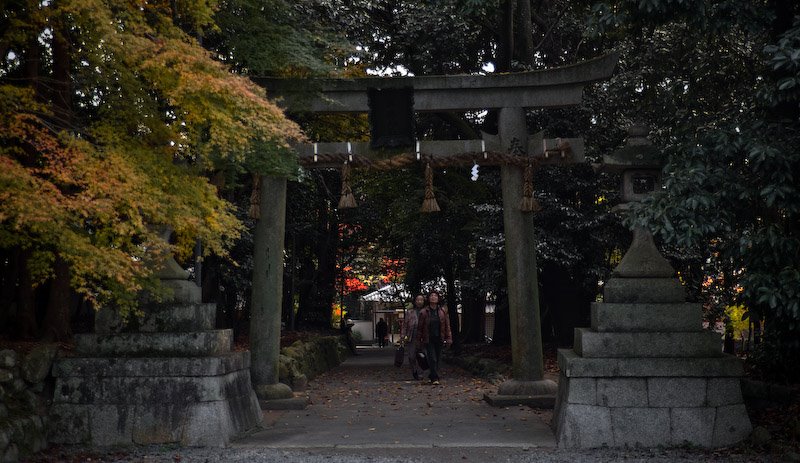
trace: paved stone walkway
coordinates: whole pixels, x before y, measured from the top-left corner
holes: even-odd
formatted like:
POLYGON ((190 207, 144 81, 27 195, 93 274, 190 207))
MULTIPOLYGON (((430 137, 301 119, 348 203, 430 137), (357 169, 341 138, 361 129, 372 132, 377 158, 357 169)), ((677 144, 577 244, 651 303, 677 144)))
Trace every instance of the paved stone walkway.
POLYGON ((483 401, 484 393, 496 393, 496 387, 455 367, 443 365, 441 386, 432 386, 426 381, 413 381, 408 365, 398 368, 393 365, 394 347, 360 349, 360 355, 350 358, 339 367, 312 380, 306 393, 313 403, 305 411, 265 411, 265 429, 232 443, 234 448, 335 449, 404 448, 408 449, 472 447, 529 449, 541 447, 555 447, 556 443, 548 424, 551 413, 520 406, 494 409, 483 401))

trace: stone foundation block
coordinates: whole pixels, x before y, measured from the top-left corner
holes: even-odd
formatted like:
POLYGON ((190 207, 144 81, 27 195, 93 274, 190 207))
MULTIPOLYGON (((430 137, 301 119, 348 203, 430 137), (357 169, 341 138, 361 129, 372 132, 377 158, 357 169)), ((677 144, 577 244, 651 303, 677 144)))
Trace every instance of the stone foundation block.
POLYGON ((143 309, 145 312, 141 318, 132 318, 128 320, 123 319, 117 312, 111 309, 102 309, 98 311, 95 320, 95 333, 100 334, 110 334, 128 332, 184 332, 207 331, 215 329, 216 303, 181 303, 168 305, 162 304, 150 304, 143 309))
POLYGON ((583 377, 668 377, 672 376, 683 377, 740 377, 744 375, 744 371, 741 360, 732 355, 726 355, 716 358, 650 358, 646 359, 632 358, 585 358, 578 356, 572 349, 559 349, 558 354, 559 367, 565 376, 570 378, 583 377))
POLYGON ((262 424, 263 418, 259 401, 254 391, 248 384, 247 390, 239 389, 228 401, 229 414, 235 430, 239 433, 252 429, 262 424))
POLYGON ((155 401, 162 403, 186 403, 192 401, 204 401, 221 400, 226 396, 225 387, 227 383, 223 377, 215 376, 208 377, 136 377, 132 378, 120 377, 112 377, 60 378, 56 384, 56 392, 54 400, 63 403, 102 404, 143 404, 155 401))
POLYGON ((705 405, 706 399, 707 380, 704 378, 651 378, 647 379, 648 387, 649 405, 652 407, 699 407, 705 405))
POLYGON ((585 328, 575 328, 575 352, 582 357, 591 358, 653 357, 709 357, 722 356, 722 341, 717 333, 705 331, 689 333, 676 332, 668 333, 659 332, 643 333, 596 332, 585 328))
POLYGON ((642 378, 602 378, 597 380, 597 404, 602 406, 613 407, 646 407, 648 404, 647 380, 642 378))
POLYGON ((94 438, 93 443, 100 446, 108 446, 129 445, 131 442, 134 418, 134 411, 132 406, 122 405, 101 405, 89 408, 89 429, 91 434, 94 438))
POLYGON ((93 377, 97 376, 108 377, 160 377, 197 376, 217 376, 240 370, 249 370, 250 364, 250 351, 230 353, 213 357, 198 357, 116 358, 103 357, 97 358, 62 358, 54 365, 53 372, 54 377, 93 377))
POLYGON ((600 332, 685 332, 700 331, 702 327, 702 308, 700 304, 682 303, 639 303, 635 304, 603 303, 594 302, 591 307, 591 329, 600 332))
POLYGON ((686 299, 685 291, 680 282, 677 278, 611 278, 606 283, 604 289, 604 302, 611 303, 683 303, 686 299))
POLYGON ((48 441, 52 443, 61 444, 82 444, 91 441, 90 419, 89 418, 90 406, 86 405, 66 404, 57 404, 52 405, 49 414, 50 425, 48 427, 48 441))
POLYGON ((717 407, 713 435, 713 446, 720 447, 731 445, 739 442, 748 437, 752 430, 752 426, 746 411, 744 404, 732 405, 717 407))
POLYGON ((185 446, 205 446, 224 447, 228 445, 232 436, 238 433, 231 417, 230 408, 227 402, 221 401, 194 404, 190 406, 186 415, 185 425, 181 439, 181 444, 185 446))
POLYGON ((649 408, 611 408, 610 412, 613 430, 613 438, 615 446, 652 447, 670 442, 670 416, 669 409, 647 407, 649 408))
POLYGON ((611 409, 604 407, 573 404, 560 405, 557 411, 558 419, 555 423, 556 427, 555 432, 559 447, 566 448, 595 448, 614 445, 612 428, 611 409))
POLYGON ((712 407, 694 407, 690 408, 674 408, 670 409, 671 432, 671 443, 674 445, 683 445, 688 444, 703 447, 711 447, 713 444, 713 434, 716 409, 712 407))
POLYGON ((227 329, 182 333, 127 333, 99 335, 95 334, 84 334, 75 336, 76 352, 94 357, 110 357, 114 356, 127 357, 196 357, 220 355, 230 352, 232 344, 232 330, 227 329))
POLYGON ((711 378, 708 380, 707 393, 707 405, 713 407, 728 405, 741 404, 743 401, 741 382, 740 378, 711 378))
MULTIPOLYGON (((131 438, 136 445, 146 445, 164 443, 173 443, 180 442, 183 432, 183 428, 188 405, 183 402, 178 404, 164 403, 160 406, 136 405, 131 438)), ((98 437, 93 435, 94 440, 98 437)))
MULTIPOLYGON (((598 390, 597 386, 598 382, 595 378, 575 378, 568 381, 566 389, 566 396, 564 400, 568 403, 573 404, 594 405, 598 405, 598 390)), ((562 376, 561 381, 567 382, 566 377, 562 376)))

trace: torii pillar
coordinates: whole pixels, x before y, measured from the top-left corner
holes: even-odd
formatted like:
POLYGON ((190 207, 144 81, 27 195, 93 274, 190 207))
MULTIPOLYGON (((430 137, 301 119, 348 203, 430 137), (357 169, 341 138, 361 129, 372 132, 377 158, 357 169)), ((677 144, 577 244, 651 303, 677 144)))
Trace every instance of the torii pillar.
MULTIPOLYGON (((498 396, 508 396, 511 401, 519 401, 519 396, 525 396, 527 401, 539 406, 554 402, 558 386, 554 381, 544 379, 544 375, 535 238, 533 213, 521 211, 519 206, 522 196, 522 168, 516 165, 501 164, 501 174, 507 282, 511 329, 512 357, 512 379, 500 384, 498 396)), ((498 123, 500 143, 505 152, 510 153, 516 148, 529 146, 524 108, 507 107, 500 110, 498 123)), ((487 397, 491 404, 501 402, 498 397, 487 397)))
MULTIPOLYGON (((411 112, 471 111, 489 109, 500 109, 499 136, 484 135, 484 140, 417 141, 416 158, 441 158, 460 154, 475 155, 478 162, 481 152, 503 153, 521 156, 541 155, 540 162, 548 156, 528 141, 524 108, 561 108, 581 104, 583 88, 589 83, 609 78, 618 60, 618 53, 612 53, 573 65, 539 71, 507 74, 403 77, 373 77, 349 79, 291 79, 257 78, 252 79, 269 90, 269 97, 281 97, 279 103, 289 111, 319 113, 367 113, 371 111, 368 94, 373 90, 408 89, 413 93, 411 112)), ((513 379, 501 385, 498 396, 487 399, 494 404, 525 402, 541 406, 552 406, 557 388, 555 382, 544 379, 533 215, 518 209, 522 193, 522 169, 516 165, 500 163, 503 198, 505 242, 512 344, 513 379)), ((355 166, 360 158, 371 161, 386 159, 387 153, 371 149, 368 142, 333 142, 301 145, 297 149, 301 162, 307 166, 338 167, 348 158, 355 166)), ((254 363, 267 361, 266 372, 278 363, 278 349, 270 347, 279 345, 279 332, 272 330, 252 333, 252 345, 254 363)), ((572 163, 583 161, 583 139, 566 139, 573 153, 572 163)), ((257 308, 254 302, 254 310, 277 311, 279 318, 280 305, 271 304, 257 308)), ((262 198, 272 198, 272 193, 262 192, 262 198)), ((267 374, 264 381, 278 381, 267 374)), ((545 141, 550 146, 554 146, 557 140, 545 141)), ((254 372, 254 380, 260 376, 254 372)))
MULTIPOLYGON (((251 380, 258 399, 268 401, 293 398, 293 392, 289 386, 279 382, 279 364, 282 303, 284 243, 286 203, 286 178, 267 176, 260 176, 260 193, 259 214, 254 235, 254 249, 253 282, 251 302, 250 337, 250 349, 252 354, 251 371, 251 380)), ((268 407, 262 402, 262 408, 268 407)))

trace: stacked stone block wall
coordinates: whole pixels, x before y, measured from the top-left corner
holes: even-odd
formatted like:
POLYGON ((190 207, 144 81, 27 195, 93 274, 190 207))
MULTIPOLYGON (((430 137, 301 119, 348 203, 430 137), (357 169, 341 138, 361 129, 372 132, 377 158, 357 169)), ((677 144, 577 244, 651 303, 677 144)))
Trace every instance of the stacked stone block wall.
POLYGON ((563 438, 577 447, 627 446, 690 445, 705 447, 718 447, 732 444, 742 439, 742 418, 747 416, 739 384, 739 378, 669 377, 580 377, 568 379, 562 374, 561 380, 568 386, 560 390, 559 400, 570 405, 559 418, 562 422, 563 438), (593 433, 578 435, 570 435, 570 423, 593 417, 593 433))
POLYGON ((347 347, 343 344, 341 336, 324 336, 305 341, 297 341, 290 346, 282 349, 279 358, 279 382, 289 385, 293 391, 303 391, 307 386, 308 381, 320 374, 341 364, 347 358, 347 347))
POLYGON ((14 462, 47 448, 46 430, 47 422, 47 407, 52 395, 52 379, 50 373, 57 351, 56 345, 39 345, 25 355, 9 349, 0 350, 0 462, 14 462))

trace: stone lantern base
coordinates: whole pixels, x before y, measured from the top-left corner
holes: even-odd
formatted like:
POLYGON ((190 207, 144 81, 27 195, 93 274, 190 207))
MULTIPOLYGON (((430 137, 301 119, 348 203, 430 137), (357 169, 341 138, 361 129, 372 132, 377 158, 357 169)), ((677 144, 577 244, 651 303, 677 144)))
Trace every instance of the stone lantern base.
POLYGON ((722 353, 721 335, 702 329, 702 309, 700 305, 685 303, 683 290, 677 278, 664 276, 672 272, 665 261, 653 265, 653 259, 646 258, 647 265, 629 265, 633 262, 641 262, 642 254, 656 252, 649 235, 639 234, 629 252, 606 285, 604 303, 593 303, 591 310, 591 328, 576 328, 574 350, 559 350, 560 379, 553 424, 559 448, 582 448, 636 446, 676 446, 688 444, 703 447, 722 447, 741 441, 751 433, 751 425, 743 402, 740 385, 743 367, 739 359, 722 353))
POLYGON ((176 302, 148 307, 146 315, 139 323, 135 332, 122 332, 130 330, 110 311, 99 311, 95 334, 76 335, 76 357, 61 358, 54 366, 56 381, 54 403, 50 413, 50 442, 101 446, 120 445, 177 443, 188 446, 225 446, 235 437, 259 425, 262 420, 261 411, 250 381, 250 352, 232 352, 232 330, 214 330, 215 304, 199 303, 199 288, 189 281, 173 281, 169 285, 175 288, 176 302))

